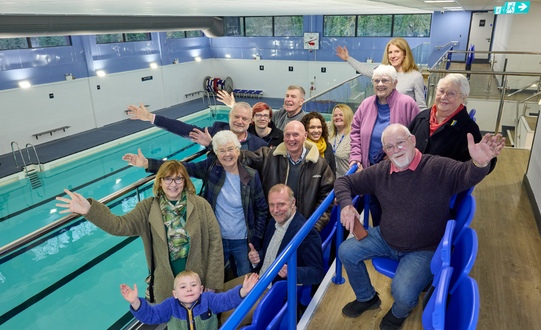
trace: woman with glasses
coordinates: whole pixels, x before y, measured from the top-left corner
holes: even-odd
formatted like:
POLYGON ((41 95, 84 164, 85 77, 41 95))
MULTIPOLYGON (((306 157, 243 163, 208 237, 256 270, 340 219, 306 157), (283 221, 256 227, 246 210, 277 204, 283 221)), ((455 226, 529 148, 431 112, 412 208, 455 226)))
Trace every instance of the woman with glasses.
POLYGON ((332 122, 327 123, 329 134, 328 142, 332 148, 336 163, 336 176, 337 178, 345 175, 349 168, 349 161, 351 149, 351 139, 350 135, 353 118, 353 112, 349 106, 345 104, 337 104, 333 110, 332 115, 332 122))
MULTIPOLYGON (((439 81, 436 90, 436 99, 433 107, 418 114, 409 125, 409 130, 416 138, 416 148, 422 153, 438 155, 461 161, 466 161, 471 159, 468 150, 467 133, 471 133, 476 143, 483 139, 478 126, 470 117, 464 103, 470 91, 469 82, 465 76, 458 74, 449 74, 439 81)), ((495 157, 492 163, 492 167, 495 163, 495 157)))
MULTIPOLYGON (((272 148, 277 146, 283 142, 283 131, 276 127, 274 123, 271 120, 273 115, 273 111, 266 103, 258 102, 252 108, 252 122, 249 126, 248 131, 251 134, 259 137, 264 140, 269 148, 272 148)), ((218 92, 218 100, 231 108, 235 103, 235 99, 233 93, 230 94, 226 91, 222 90, 218 92)))
MULTIPOLYGON (((397 73, 393 66, 387 65, 380 65, 374 71, 372 79, 376 95, 367 98, 362 102, 354 116, 350 135, 351 137, 351 144, 350 167, 357 163, 359 171, 381 161, 385 155, 381 139, 383 131, 388 125, 397 123, 407 126, 419 112, 419 108, 416 102, 410 97, 400 93, 396 90, 397 82, 397 73)), ((371 207, 370 209, 374 226, 378 226, 381 216, 381 210, 375 196, 371 195, 371 207)))
MULTIPOLYGON (((382 64, 387 65, 392 65, 396 70, 398 77, 398 81, 397 90, 401 93, 412 97, 418 104, 421 111, 427 109, 424 88, 424 81, 423 77, 415 63, 411 50, 407 41, 402 38, 397 37, 390 40, 385 49, 382 64)), ((350 57, 347 48, 338 46, 336 50, 338 56, 352 66, 358 72, 367 77, 371 77, 375 68, 371 66, 360 62, 350 57)))
POLYGON ((140 236, 142 239, 148 267, 151 273, 146 281, 148 285, 146 297, 152 302, 152 296, 157 304, 172 296, 172 286, 176 275, 184 270, 193 270, 199 275, 206 290, 216 291, 223 288, 224 273, 222 245, 219 225, 212 209, 206 200, 196 195, 194 186, 181 162, 171 159, 161 166, 156 176, 153 189, 154 196, 137 203, 134 209, 121 216, 114 215, 107 206, 91 198, 85 199, 82 195, 65 190, 69 198, 56 197, 58 200, 67 204, 55 204, 59 207, 68 208, 59 213, 75 212, 82 215, 89 221, 113 236, 140 236))
POLYGON ((304 126, 307 133, 307 140, 315 144, 318 150, 320 156, 324 158, 331 169, 334 175, 336 176, 336 163, 333 151, 328 142, 328 129, 324 118, 319 112, 313 111, 304 116, 301 120, 301 122, 304 126))

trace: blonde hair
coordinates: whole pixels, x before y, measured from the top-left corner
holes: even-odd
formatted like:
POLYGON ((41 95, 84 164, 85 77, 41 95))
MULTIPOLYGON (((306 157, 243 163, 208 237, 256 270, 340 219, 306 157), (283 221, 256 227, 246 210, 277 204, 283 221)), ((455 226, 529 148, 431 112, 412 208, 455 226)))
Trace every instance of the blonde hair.
POLYGON ((181 175, 184 179, 184 186, 183 190, 191 194, 195 194, 196 192, 195 188, 189 176, 185 167, 180 161, 176 160, 168 160, 161 165, 156 176, 153 189, 153 192, 156 197, 160 197, 164 194, 163 190, 161 186, 161 180, 166 177, 177 174, 177 175, 181 175))
POLYGON ((410 49, 409 45, 405 39, 397 37, 390 40, 386 46, 384 55, 382 60, 382 64, 390 65, 388 57, 389 49, 390 45, 394 45, 404 52, 404 59, 401 66, 403 72, 409 72, 413 70, 419 70, 414 60, 411 49, 410 49))
POLYGON ((196 272, 189 270, 185 270, 176 275, 176 276, 174 280, 174 290, 176 286, 177 279, 179 279, 187 277, 195 277, 201 286, 201 280, 199 276, 196 272))
MULTIPOLYGON (((352 110, 348 105, 344 104, 339 104, 334 107, 332 113, 333 117, 335 113, 335 109, 338 108, 342 111, 344 118, 344 119, 346 126, 346 130, 345 135, 349 134, 351 131, 351 126, 353 119, 354 114, 352 110)), ((337 135, 337 129, 334 124, 334 123, 331 117, 331 123, 329 133, 329 137, 331 138, 337 135)))

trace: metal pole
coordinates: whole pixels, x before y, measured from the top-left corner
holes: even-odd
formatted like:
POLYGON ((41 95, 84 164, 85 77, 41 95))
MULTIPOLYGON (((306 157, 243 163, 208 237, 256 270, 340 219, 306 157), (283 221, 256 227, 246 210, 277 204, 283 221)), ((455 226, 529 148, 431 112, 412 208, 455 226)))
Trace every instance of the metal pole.
POLYGON ((505 75, 503 76, 501 96, 500 103, 498 111, 497 120, 494 134, 497 134, 499 131, 504 104, 505 98, 505 94, 507 86, 507 76, 505 75))
POLYGON ((296 329, 297 323, 297 249, 295 249, 287 263, 287 268, 288 272, 287 277, 287 287, 288 315, 288 329, 292 330, 296 329))
POLYGON ((338 210, 337 215, 337 222, 336 245, 336 256, 335 260, 336 266, 335 276, 332 278, 332 282, 336 284, 344 284, 345 280, 342 276, 342 264, 339 258, 338 252, 340 246, 344 239, 343 234, 344 236, 344 228, 340 220, 340 210, 338 210))
MULTIPOLYGON (((490 94, 491 92, 490 90, 491 88, 492 79, 495 77, 493 75, 490 75, 487 87, 487 91, 486 89, 485 93, 490 94)), ((494 71, 495 57, 493 54, 491 57, 491 66, 490 71, 492 72, 494 71)))

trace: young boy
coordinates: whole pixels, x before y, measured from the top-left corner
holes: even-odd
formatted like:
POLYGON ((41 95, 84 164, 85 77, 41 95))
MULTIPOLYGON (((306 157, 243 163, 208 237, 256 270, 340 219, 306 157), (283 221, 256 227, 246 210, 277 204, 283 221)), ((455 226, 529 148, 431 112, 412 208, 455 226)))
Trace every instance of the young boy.
POLYGON ((218 328, 218 322, 216 314, 236 308, 241 303, 243 298, 247 295, 257 282, 259 277, 257 274, 253 273, 249 277, 246 275, 242 286, 240 285, 226 292, 217 294, 212 292, 203 292, 203 288, 198 274, 192 271, 185 270, 176 276, 174 283, 173 297, 167 299, 160 304, 154 305, 149 305, 146 300, 138 297, 138 292, 137 287, 134 283, 134 290, 125 284, 121 284, 121 293, 126 300, 131 304, 130 309, 134 316, 140 321, 146 324, 160 324, 170 321, 176 323, 179 329, 194 330, 214 330, 218 328))

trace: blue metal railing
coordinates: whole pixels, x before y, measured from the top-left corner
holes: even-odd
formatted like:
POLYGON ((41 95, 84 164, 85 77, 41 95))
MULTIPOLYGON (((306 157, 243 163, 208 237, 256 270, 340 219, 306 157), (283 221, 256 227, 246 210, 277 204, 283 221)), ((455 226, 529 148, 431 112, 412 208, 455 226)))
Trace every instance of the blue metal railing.
MULTIPOLYGON (((223 330, 231 330, 236 329, 243 319, 279 272, 284 264, 288 264, 287 278, 288 324, 288 329, 296 329, 297 320, 297 249, 317 221, 327 209, 334 200, 334 188, 288 244, 279 256, 275 260, 264 274, 260 278, 258 282, 220 329, 223 330)), ((346 282, 342 277, 342 267, 337 255, 336 260, 336 275, 332 282, 339 284, 346 282)), ((337 222, 337 251, 343 239, 343 231, 341 223, 337 222)), ((348 175, 356 171, 358 165, 355 165, 345 174, 348 175)))

